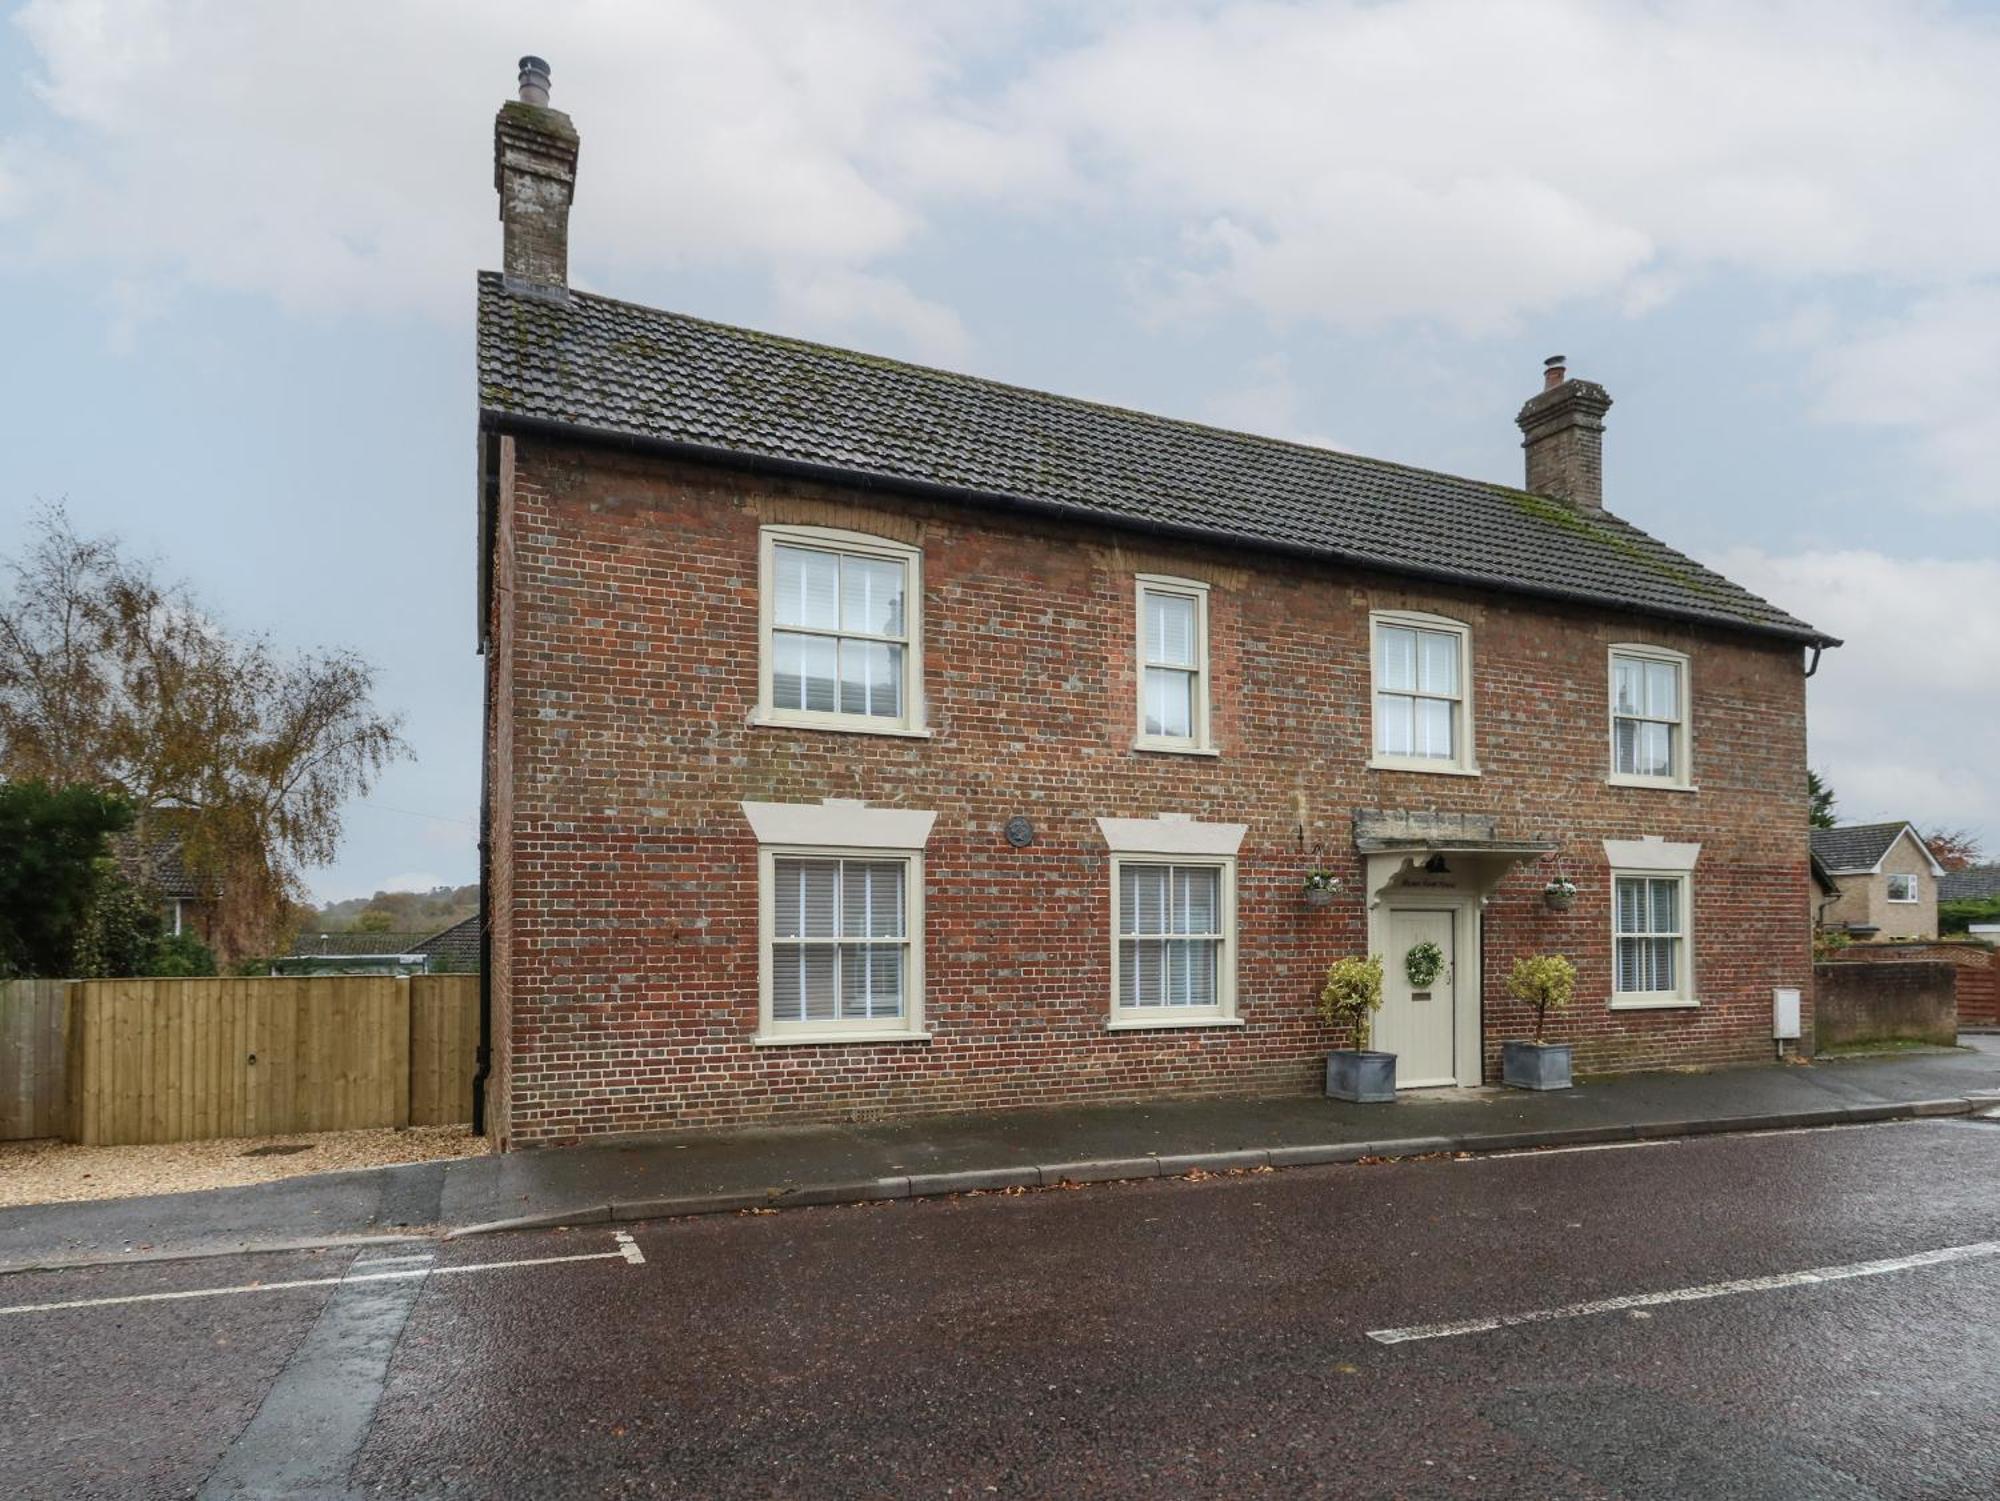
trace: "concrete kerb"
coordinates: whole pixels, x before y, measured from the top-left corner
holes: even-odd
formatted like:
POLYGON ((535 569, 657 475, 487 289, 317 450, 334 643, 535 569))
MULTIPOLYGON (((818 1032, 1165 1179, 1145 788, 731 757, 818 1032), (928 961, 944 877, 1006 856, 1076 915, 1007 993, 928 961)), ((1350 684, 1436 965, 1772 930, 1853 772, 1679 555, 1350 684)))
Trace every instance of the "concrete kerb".
POLYGON ((1217 1172, 1351 1163, 1366 1159, 1397 1159, 1452 1153, 1497 1153, 1563 1146, 1747 1132, 1811 1128, 1837 1124, 1966 1115, 2000 1103, 2000 1093, 1735 1116, 1445 1137, 1436 1136, 1075 1161, 1041 1165, 974 1169, 750 1191, 626 1200, 563 1212, 522 1216, 451 1230, 446 1239, 516 1230, 700 1216, 766 1208, 799 1208, 984 1192, 1182 1176, 1194 1171, 1217 1172))

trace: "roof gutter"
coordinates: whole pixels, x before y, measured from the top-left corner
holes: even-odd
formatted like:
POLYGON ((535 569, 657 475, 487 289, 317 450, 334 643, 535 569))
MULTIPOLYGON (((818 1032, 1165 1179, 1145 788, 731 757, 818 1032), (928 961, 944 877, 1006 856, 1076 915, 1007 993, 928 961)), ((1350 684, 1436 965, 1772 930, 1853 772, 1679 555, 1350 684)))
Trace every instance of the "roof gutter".
MULTIPOLYGON (((1334 561, 1402 575, 1599 607, 1619 602, 1587 591, 1496 580, 1488 576, 1246 534, 1225 529, 1170 522, 1142 522, 1069 502, 984 490, 622 432, 558 420, 500 412, 481 407, 481 430, 560 441, 581 442, 637 453, 680 459, 729 469, 907 495, 957 504, 997 505, 1026 514, 1242 548, 1317 561, 1334 561)), ((1785 628, 1665 606, 1625 604, 1631 611, 1800 643, 1817 651, 1843 643, 1816 631, 1785 628)))

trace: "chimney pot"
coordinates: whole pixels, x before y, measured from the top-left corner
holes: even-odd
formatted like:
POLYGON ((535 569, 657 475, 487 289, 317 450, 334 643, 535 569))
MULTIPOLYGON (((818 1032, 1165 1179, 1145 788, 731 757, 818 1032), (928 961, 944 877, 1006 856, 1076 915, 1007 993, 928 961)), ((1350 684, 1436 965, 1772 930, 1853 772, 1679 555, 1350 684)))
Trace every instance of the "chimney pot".
POLYGON ((519 98, 522 102, 538 106, 547 106, 549 102, 550 71, 549 64, 541 58, 531 55, 520 58, 518 76, 519 98))
POLYGON ((1602 385, 1567 377, 1566 357, 1557 354, 1545 360, 1544 388, 1522 406, 1516 420, 1522 432, 1526 461, 1525 488, 1532 493, 1561 498, 1586 508, 1603 508, 1602 449, 1604 418, 1612 402, 1602 385))

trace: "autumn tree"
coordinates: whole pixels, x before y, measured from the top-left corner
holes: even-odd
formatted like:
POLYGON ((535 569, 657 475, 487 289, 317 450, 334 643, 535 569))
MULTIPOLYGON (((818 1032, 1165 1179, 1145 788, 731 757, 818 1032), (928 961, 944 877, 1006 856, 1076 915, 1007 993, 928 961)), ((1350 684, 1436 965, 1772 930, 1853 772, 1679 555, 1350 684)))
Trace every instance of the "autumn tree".
POLYGON ((1963 870, 1979 863, 1983 852, 1982 843, 1978 836, 1965 829, 1947 829, 1933 832, 1924 837, 1924 844, 1934 860, 1947 871, 1963 870))
POLYGON ((163 582, 150 562, 128 556, 116 539, 80 536, 61 506, 38 515, 22 553, 4 562, 10 593, 0 600, 0 775, 114 793, 133 808, 138 840, 176 839, 187 867, 219 893, 215 943, 225 955, 268 949, 283 939, 279 929, 303 891, 302 868, 329 862, 339 845, 342 805, 367 791, 388 762, 408 754, 396 717, 376 710, 371 664, 347 650, 282 653, 263 635, 233 635, 182 585, 163 582))

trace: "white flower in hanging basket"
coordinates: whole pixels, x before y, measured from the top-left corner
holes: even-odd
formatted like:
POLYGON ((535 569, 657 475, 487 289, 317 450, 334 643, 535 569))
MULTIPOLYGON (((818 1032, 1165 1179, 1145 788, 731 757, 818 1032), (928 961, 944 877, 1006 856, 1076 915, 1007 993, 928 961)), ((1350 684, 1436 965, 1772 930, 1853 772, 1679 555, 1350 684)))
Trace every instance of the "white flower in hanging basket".
POLYGON ((1566 877, 1558 876, 1547 883, 1543 890, 1545 904, 1552 910, 1568 910, 1572 905, 1578 892, 1574 882, 1566 877))

